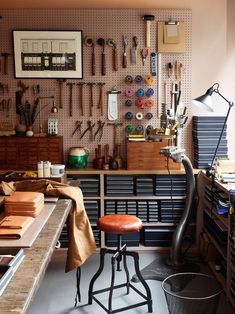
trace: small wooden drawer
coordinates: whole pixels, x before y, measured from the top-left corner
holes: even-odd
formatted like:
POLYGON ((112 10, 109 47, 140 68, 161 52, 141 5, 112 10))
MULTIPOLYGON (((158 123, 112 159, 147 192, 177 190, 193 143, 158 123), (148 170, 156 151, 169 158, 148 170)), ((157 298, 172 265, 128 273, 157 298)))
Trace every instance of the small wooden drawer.
POLYGON ((167 170, 168 168, 171 170, 181 170, 181 164, 177 163, 172 160, 165 157, 160 154, 160 148, 168 145, 168 140, 164 140, 160 142, 127 142, 127 169, 130 170, 167 170))

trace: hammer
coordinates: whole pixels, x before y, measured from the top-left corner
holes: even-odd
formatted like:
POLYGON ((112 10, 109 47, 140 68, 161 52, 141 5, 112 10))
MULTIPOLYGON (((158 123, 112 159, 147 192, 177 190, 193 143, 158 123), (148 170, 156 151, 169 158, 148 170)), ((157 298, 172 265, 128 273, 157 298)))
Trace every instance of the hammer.
POLYGON ((95 83, 89 82, 91 83, 86 83, 86 85, 90 86, 90 98, 89 113, 90 118, 93 114, 92 110, 93 111, 94 102, 93 87, 93 86, 97 84, 95 83))
POLYGON ((5 52, 0 54, 3 56, 4 60, 3 68, 5 76, 6 75, 8 74, 8 58, 10 54, 10 53, 5 52))
POLYGON ((75 83, 67 83, 67 84, 69 87, 69 116, 72 117, 73 113, 73 85, 75 85, 75 83))
POLYGON ((122 126, 124 124, 122 123, 107 123, 107 125, 109 125, 113 126, 114 131, 113 136, 113 142, 114 148, 116 144, 117 130, 118 126, 122 126))
POLYGON ((145 15, 144 14, 143 19, 146 23, 146 47, 149 48, 150 48, 150 22, 154 20, 156 18, 152 15, 145 15))

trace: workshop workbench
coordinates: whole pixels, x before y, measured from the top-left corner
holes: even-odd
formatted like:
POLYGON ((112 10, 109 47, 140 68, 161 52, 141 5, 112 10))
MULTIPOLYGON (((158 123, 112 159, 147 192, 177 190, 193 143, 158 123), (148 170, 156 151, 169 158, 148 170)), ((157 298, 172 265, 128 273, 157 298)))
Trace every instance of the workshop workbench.
POLYGON ((54 210, 33 244, 30 248, 24 248, 25 258, 19 267, 0 298, 0 313, 3 314, 10 314, 8 313, 21 314, 26 313, 37 291, 44 276, 47 267, 50 261, 56 244, 68 215, 71 208, 72 202, 71 200, 59 199, 54 210))

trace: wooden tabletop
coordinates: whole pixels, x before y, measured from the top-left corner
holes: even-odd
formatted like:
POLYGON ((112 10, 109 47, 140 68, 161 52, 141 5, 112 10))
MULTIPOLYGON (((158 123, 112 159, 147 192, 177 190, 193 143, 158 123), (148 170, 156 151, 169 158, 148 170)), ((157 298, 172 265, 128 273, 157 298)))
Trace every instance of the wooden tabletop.
POLYGON ((12 313, 17 314, 22 314, 26 312, 34 297, 44 276, 47 267, 51 259, 54 249, 72 205, 72 200, 62 199, 57 202, 56 206, 51 215, 33 244, 30 248, 24 248, 25 258, 19 267, 5 290, 0 298, 0 314, 6 314, 12 313))

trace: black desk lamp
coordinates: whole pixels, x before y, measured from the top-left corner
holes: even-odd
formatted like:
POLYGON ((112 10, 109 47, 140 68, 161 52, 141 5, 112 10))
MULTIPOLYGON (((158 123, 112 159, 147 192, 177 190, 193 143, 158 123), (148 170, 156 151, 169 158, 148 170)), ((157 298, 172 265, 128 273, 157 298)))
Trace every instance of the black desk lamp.
MULTIPOLYGON (((161 153, 177 162, 182 162, 186 173, 186 182, 187 186, 185 208, 181 219, 174 232, 170 252, 170 256, 167 258, 160 255, 149 265, 144 268, 141 272, 142 276, 146 279, 161 280, 172 274, 182 272, 199 272, 199 266, 185 261, 182 255, 182 246, 184 233, 189 223, 193 208, 193 203, 195 188, 195 183, 192 165, 190 161, 186 155, 184 155, 183 151, 176 147, 166 147, 161 149, 161 153)), ((229 107, 221 132, 211 164, 207 172, 208 176, 213 175, 213 166, 221 140, 228 118, 231 109, 234 104, 233 102, 227 100, 219 91, 219 84, 217 82, 207 90, 205 94, 193 100, 193 103, 202 108, 212 112, 213 111, 212 98, 213 93, 216 93, 228 103, 229 107)), ((132 278, 133 281, 138 281, 135 274, 132 278)))
POLYGON ((213 157, 208 169, 207 170, 207 176, 214 176, 214 164, 222 137, 230 112, 230 111, 234 104, 233 102, 228 100, 220 93, 219 88, 219 83, 214 83, 213 86, 208 89, 204 95, 198 97, 192 101, 193 103, 203 109, 207 109, 208 111, 213 112, 213 108, 212 97, 213 93, 217 94, 226 101, 229 107, 224 122, 218 141, 213 157))

